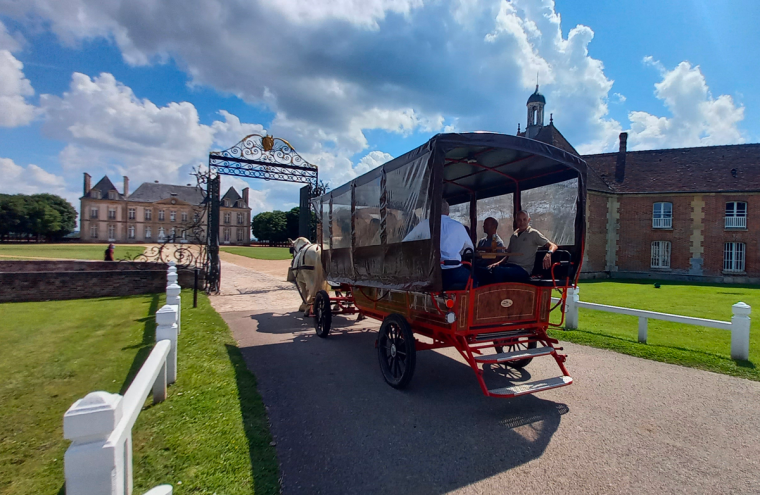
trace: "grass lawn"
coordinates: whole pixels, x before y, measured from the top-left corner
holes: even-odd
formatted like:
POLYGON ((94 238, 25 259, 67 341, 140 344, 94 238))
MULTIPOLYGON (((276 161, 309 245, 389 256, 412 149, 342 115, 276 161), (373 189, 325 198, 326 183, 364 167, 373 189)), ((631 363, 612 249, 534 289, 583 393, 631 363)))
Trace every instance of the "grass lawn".
MULTIPOLYGON (((0 334, 0 376, 4 376, 0 389, 0 494, 63 493, 63 455, 68 445, 62 434, 62 415, 74 401, 95 390, 123 393, 154 345, 154 312, 163 302, 163 295, 141 296, 33 303, 0 304, 0 320, 5 323, 0 334)), ((224 321, 210 306, 207 297, 199 293, 198 309, 191 308, 192 294, 188 291, 184 297, 183 330, 179 340, 178 382, 170 387, 167 401, 152 407, 150 397, 133 430, 135 494, 143 493, 157 484, 172 483, 175 493, 263 494, 280 492, 278 466, 269 431, 265 409, 256 390, 255 378, 249 373, 224 321)))
POLYGON ((292 256, 289 251, 289 248, 277 247, 220 247, 220 250, 232 254, 244 256, 251 258, 265 260, 285 260, 292 259, 292 256))
MULTIPOLYGON (((6 245, 0 244, 0 260, 47 258, 90 260, 103 260, 107 244, 12 244, 6 245)), ((145 246, 137 245, 116 245, 114 259, 132 258, 140 254, 145 250, 145 246)))
MULTIPOLYGON (((605 348, 640 357, 759 380, 760 374, 760 319, 754 317, 751 325, 749 361, 735 361, 730 358, 730 331, 721 330, 649 319, 648 324, 648 344, 637 343, 638 327, 638 318, 634 317, 585 309, 579 311, 579 330, 554 330, 550 332, 553 337, 571 342, 605 348)), ((731 306, 740 300, 753 307, 754 312, 760 311, 760 287, 754 286, 689 284, 685 283, 662 281, 660 289, 654 288, 654 281, 587 281, 580 284, 580 297, 582 301, 710 319, 730 321, 732 315, 731 306)))

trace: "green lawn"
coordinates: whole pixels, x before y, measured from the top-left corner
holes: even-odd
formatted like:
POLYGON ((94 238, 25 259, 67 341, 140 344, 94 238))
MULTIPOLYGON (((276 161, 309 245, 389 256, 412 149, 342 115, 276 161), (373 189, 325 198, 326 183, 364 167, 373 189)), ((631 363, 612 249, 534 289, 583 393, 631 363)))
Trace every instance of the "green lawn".
MULTIPOLYGON (((83 260, 103 260, 107 244, 18 244, 6 245, 0 244, 0 260, 44 258, 76 259, 83 260)), ((137 245, 116 245, 114 259, 132 258, 140 254, 145 250, 145 246, 137 245)))
MULTIPOLYGON (((648 325, 648 344, 637 343, 638 327, 638 318, 634 317, 584 309, 579 311, 579 329, 571 331, 553 330, 551 335, 559 339, 613 350, 640 357, 760 380, 760 371, 756 367, 760 362, 760 320, 756 316, 751 324, 750 339, 750 361, 735 361, 730 358, 730 331, 674 323, 649 319, 648 325)), ((730 321, 732 315, 731 306, 740 300, 753 307, 755 312, 760 312, 760 287, 752 286, 692 284, 662 281, 660 288, 654 288, 654 281, 587 281, 580 284, 580 297, 582 301, 725 321, 730 321)))
MULTIPOLYGON (((95 390, 123 393, 154 344, 154 312, 163 302, 163 296, 140 296, 37 303, 9 303, 0 305, 0 321, 5 322, 0 335, 0 439, 0 494, 63 493, 63 455, 68 445, 62 434, 62 415, 74 401, 95 390)), ((255 378, 249 373, 224 321, 210 306, 208 298, 199 293, 199 308, 191 309, 192 293, 183 293, 183 330, 179 339, 178 382, 170 387, 167 401, 152 407, 149 399, 133 430, 135 494, 143 493, 157 484, 172 483, 175 493, 263 494, 280 492, 278 466, 269 431, 265 409, 256 390, 255 378)))
POLYGON ((244 256, 251 258, 265 260, 285 260, 292 259, 289 248, 277 247, 221 247, 220 250, 232 254, 244 256))

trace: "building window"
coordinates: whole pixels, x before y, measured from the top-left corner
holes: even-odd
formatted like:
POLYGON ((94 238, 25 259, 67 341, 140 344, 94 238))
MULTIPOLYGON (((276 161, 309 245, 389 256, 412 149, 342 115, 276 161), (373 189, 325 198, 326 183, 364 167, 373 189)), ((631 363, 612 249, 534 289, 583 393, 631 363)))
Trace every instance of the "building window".
POLYGON ((98 214, 99 210, 98 208, 91 208, 91 218, 96 219, 98 218, 98 214))
POLYGON ((745 272, 745 243, 729 242, 724 244, 724 255, 723 272, 745 272))
POLYGON ((93 238, 98 238, 98 231, 97 226, 94 226, 90 228, 90 237, 93 238))
POLYGON ((111 241, 115 239, 115 226, 113 225, 108 225, 108 237, 109 241, 111 241))
POLYGON ((161 241, 165 240, 165 230, 162 226, 161 228, 160 226, 158 236, 158 240, 161 241))
POLYGON ((136 218, 136 209, 134 208, 129 208, 128 211, 128 219, 133 220, 137 219, 136 218))
POLYGON ((112 200, 116 200, 116 191, 112 191, 114 190, 110 191, 109 192, 109 199, 112 200))
POLYGON ((229 199, 224 199, 223 202, 223 206, 228 207, 230 207, 230 203, 229 199))
POLYGON ((196 224, 199 220, 199 213, 195 212, 194 215, 194 221, 196 224))
POLYGON ((131 239, 135 239, 135 228, 134 226, 130 226, 128 230, 128 238, 131 239))
POLYGON ((100 191, 98 190, 92 190, 90 194, 93 199, 99 199, 101 198, 100 191))
POLYGON ((725 229, 739 228, 743 229, 746 228, 747 206, 747 202, 726 202, 725 223, 725 229))
POLYGON ((238 225, 242 225, 243 223, 243 214, 241 213, 237 213, 237 223, 238 225))
POLYGON ((230 241, 230 230, 232 229, 226 228, 225 228, 223 232, 224 232, 224 242, 229 243, 230 241))
POLYGON ((182 211, 181 214, 181 221, 183 222, 187 222, 188 220, 188 214, 186 211, 182 211))
POLYGON ((146 227, 145 232, 145 239, 151 239, 152 234, 151 229, 150 227, 146 227))
POLYGON ((171 232, 171 238, 172 242, 175 242, 176 238, 176 231, 175 227, 172 227, 171 232))
POLYGON ((231 213, 227 212, 225 213, 224 214, 224 223, 226 224, 230 224, 231 222, 231 213))
POLYGON ((171 222, 175 222, 176 220, 176 211, 170 211, 170 220, 171 222))
POLYGON ((651 243, 651 268, 670 268, 671 243, 668 241, 655 241, 651 243))
POLYGON ((668 229, 672 228, 672 203, 668 202, 656 202, 653 207, 653 215, 652 228, 658 228, 668 229))
POLYGON ((241 228, 237 229, 237 241, 239 242, 243 242, 243 229, 239 229, 241 228))
POLYGON ((187 240, 187 231, 184 229, 183 228, 181 235, 182 240, 187 240))
POLYGON ((113 220, 116 219, 116 210, 114 209, 109 208, 108 211, 108 218, 109 220, 113 220))
POLYGON ((164 221, 165 218, 165 214, 164 210, 159 210, 158 213, 158 220, 160 221, 164 221))
POLYGON ((152 210, 149 209, 145 209, 144 213, 144 217, 145 221, 148 221, 152 220, 152 210))

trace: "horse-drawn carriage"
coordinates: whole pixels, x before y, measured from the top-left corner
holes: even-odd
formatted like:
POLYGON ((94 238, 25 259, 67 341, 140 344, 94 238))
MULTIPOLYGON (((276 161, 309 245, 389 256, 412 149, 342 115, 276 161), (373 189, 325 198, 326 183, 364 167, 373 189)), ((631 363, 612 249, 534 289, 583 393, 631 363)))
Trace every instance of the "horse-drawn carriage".
POLYGON ((572 384, 558 341, 546 335, 551 323, 549 314, 558 308, 563 319, 567 288, 576 285, 583 257, 585 229, 586 166, 583 160, 558 148, 526 138, 489 133, 439 134, 427 143, 313 200, 319 219, 317 244, 321 246, 321 261, 325 276, 339 296, 332 298, 325 289, 316 293, 311 307, 318 336, 328 337, 334 312, 355 313, 382 321, 376 344, 379 363, 385 382, 398 389, 407 385, 415 372, 416 352, 453 346, 473 369, 485 396, 513 397, 572 384), (475 268, 484 266, 500 253, 467 252, 462 262, 472 270, 466 286, 443 291, 441 257, 441 198, 451 205, 450 217, 469 227, 469 234, 474 244, 484 216, 500 216, 503 233, 512 234, 512 221, 518 211, 531 209, 534 224, 560 247, 552 254, 548 270, 541 262, 547 251, 538 251, 532 275, 528 282, 479 283, 475 268), (486 364, 523 368, 535 357, 552 357, 562 373, 558 377, 492 389, 487 388, 481 367, 486 364), (428 222, 428 235, 409 240, 406 235, 421 222, 428 222), (552 303, 553 293, 558 296, 558 302, 552 303))

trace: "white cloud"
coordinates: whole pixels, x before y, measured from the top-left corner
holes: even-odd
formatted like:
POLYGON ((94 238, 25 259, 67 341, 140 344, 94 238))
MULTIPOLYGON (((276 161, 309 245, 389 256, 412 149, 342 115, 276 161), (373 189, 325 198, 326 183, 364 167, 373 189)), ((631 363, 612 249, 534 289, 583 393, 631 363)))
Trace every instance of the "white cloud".
POLYGON ((12 159, 6 158, 0 158, 0 175, 3 179, 0 183, 0 192, 10 194, 26 194, 47 193, 58 194, 66 197, 71 201, 72 194, 67 191, 65 182, 63 177, 51 173, 34 164, 30 164, 25 167, 16 164, 12 159))
POLYGON ((28 102, 27 98, 34 95, 34 91, 30 82, 23 73, 23 64, 13 56, 11 52, 20 49, 20 43, 8 33, 3 23, 0 21, 0 127, 14 127, 26 125, 34 119, 36 112, 35 107, 28 102))
POLYGON ((625 96, 619 93, 616 92, 612 95, 616 98, 616 102, 619 103, 624 103, 627 99, 625 96))
POLYGON ((730 95, 724 95, 714 98, 699 67, 684 61, 679 64, 671 71, 667 71, 662 64, 651 57, 646 57, 645 62, 659 70, 663 79, 655 85, 655 95, 671 113, 671 117, 660 117, 641 111, 633 111, 629 113, 631 128, 628 141, 631 149, 648 149, 714 145, 744 143, 744 138, 737 125, 744 119, 744 107, 736 105, 730 95))

